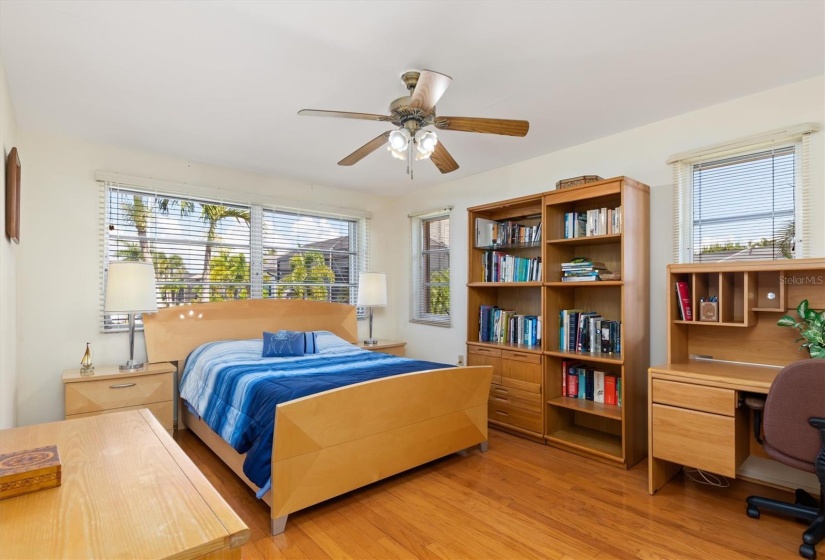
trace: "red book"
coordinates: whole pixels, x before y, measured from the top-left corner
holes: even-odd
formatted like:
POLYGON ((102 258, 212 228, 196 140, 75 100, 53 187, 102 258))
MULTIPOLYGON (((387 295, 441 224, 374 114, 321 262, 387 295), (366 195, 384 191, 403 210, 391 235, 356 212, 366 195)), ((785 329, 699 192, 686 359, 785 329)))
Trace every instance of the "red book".
POLYGON ((574 398, 578 398, 578 376, 575 370, 571 373, 568 370, 567 377, 567 392, 566 396, 574 398))
POLYGON ((617 403, 616 385, 616 377, 612 376, 604 376, 604 403, 614 405, 617 403))
POLYGON ((687 321, 691 321, 693 320, 690 297, 687 282, 679 281, 676 284, 676 289, 679 308, 683 320, 687 321))
POLYGON ((561 373, 562 383, 561 392, 561 396, 567 396, 567 376, 568 360, 562 360, 561 365, 561 373))

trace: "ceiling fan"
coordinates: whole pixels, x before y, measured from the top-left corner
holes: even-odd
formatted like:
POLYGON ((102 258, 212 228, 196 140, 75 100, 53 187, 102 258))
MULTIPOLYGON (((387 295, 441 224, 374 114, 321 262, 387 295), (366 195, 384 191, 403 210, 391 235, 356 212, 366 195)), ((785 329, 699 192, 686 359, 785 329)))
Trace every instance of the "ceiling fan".
POLYGON ((522 120, 436 116, 435 106, 452 81, 452 77, 433 71, 406 71, 400 78, 410 94, 392 101, 389 107, 390 115, 306 109, 299 111, 297 115, 346 118, 390 122, 399 128, 381 134, 337 163, 343 166, 351 166, 386 143, 392 155, 407 162, 407 173, 413 178, 413 161, 430 158, 442 174, 457 170, 459 166, 432 130, 424 130, 431 125, 438 129, 446 130, 494 134, 524 137, 529 129, 529 122, 522 120))

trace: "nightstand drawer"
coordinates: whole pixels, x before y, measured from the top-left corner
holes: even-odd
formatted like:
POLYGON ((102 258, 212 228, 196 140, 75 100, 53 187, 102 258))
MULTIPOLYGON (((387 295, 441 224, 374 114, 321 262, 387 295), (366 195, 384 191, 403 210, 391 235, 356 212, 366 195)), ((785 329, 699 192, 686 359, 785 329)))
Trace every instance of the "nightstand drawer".
POLYGON ((71 383, 65 383, 66 416, 155 403, 166 401, 170 401, 173 394, 173 372, 151 375, 125 375, 113 378, 71 383))
POLYGON ((173 404, 171 400, 164 402, 113 409, 79 414, 67 415, 66 420, 71 419, 120 412, 145 408, 151 411, 160 424, 171 434, 173 429, 173 404))

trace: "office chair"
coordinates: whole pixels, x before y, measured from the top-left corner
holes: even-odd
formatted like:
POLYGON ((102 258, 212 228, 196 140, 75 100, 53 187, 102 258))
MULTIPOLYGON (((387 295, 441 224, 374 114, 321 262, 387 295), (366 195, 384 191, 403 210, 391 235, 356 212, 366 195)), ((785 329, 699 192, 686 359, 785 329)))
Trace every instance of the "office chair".
POLYGON ((812 560, 816 558, 816 544, 825 539, 825 359, 809 359, 790 364, 779 372, 770 388, 765 405, 763 423, 764 431, 763 446, 767 454, 779 462, 801 470, 816 473, 820 484, 820 497, 818 505, 811 495, 799 488, 796 492, 796 504, 756 496, 747 497, 747 515, 758 520, 761 508, 776 513, 799 518, 812 524, 803 532, 803 542, 799 549, 800 556, 812 560))

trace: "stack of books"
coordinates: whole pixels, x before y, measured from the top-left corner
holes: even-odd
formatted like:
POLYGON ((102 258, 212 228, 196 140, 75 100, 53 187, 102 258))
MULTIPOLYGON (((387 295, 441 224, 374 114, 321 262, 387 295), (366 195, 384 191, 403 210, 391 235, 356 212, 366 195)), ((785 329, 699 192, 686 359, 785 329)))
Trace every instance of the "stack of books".
POLYGON ((535 315, 527 315, 519 314, 514 311, 502 309, 496 306, 488 305, 481 305, 479 311, 479 342, 486 342, 516 344, 530 346, 538 346, 541 342, 541 318, 535 315))
POLYGON ((596 281, 600 280, 600 274, 609 272, 603 262, 593 261, 585 257, 578 257, 569 262, 561 263, 562 277, 562 282, 579 282, 596 281))
POLYGON ((596 312, 577 309, 565 309, 560 312, 559 323, 559 350, 569 352, 589 352, 607 354, 621 354, 621 322, 604 318, 596 312))
POLYGON ((561 395, 566 397, 590 400, 594 402, 622 406, 622 390, 621 377, 608 374, 607 372, 567 360, 562 360, 562 388, 561 395))
POLYGON ((621 206, 614 208, 606 208, 593 209, 582 212, 575 212, 565 213, 564 218, 564 238, 573 238, 594 236, 601 235, 618 234, 622 232, 622 221, 621 206))

